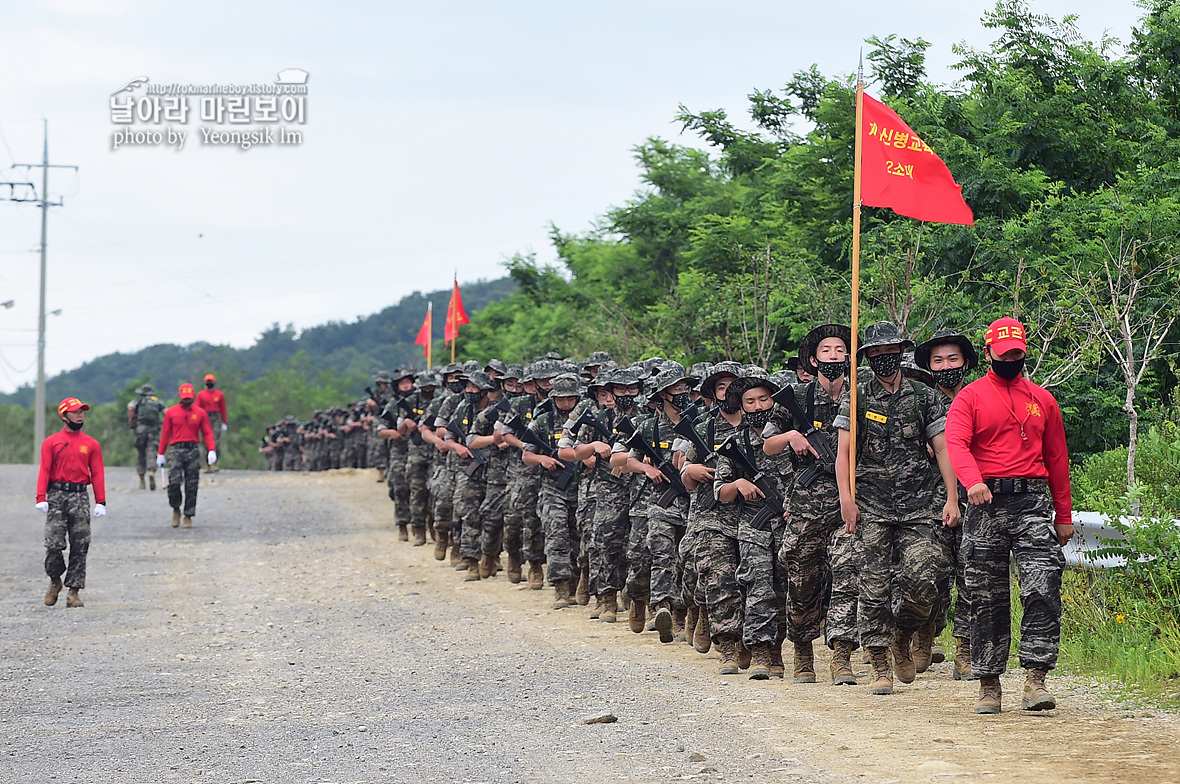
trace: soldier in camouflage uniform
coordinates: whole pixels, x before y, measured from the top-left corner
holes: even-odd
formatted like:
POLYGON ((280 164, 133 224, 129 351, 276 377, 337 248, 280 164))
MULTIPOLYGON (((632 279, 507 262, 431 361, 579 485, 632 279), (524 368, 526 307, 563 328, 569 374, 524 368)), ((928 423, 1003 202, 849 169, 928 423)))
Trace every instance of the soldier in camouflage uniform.
POLYGON ((282 470, 295 472, 301 470, 303 462, 303 434, 299 432, 294 415, 286 415, 283 420, 284 430, 284 442, 282 470))
MULTIPOLYGON (((558 486, 566 482, 562 475, 566 465, 555 458, 540 453, 530 444, 526 444, 522 457, 524 464, 540 466, 543 470, 539 501, 540 516, 544 531, 546 562, 548 566, 548 580, 555 590, 555 609, 562 609, 576 603, 571 594, 571 586, 579 545, 576 521, 577 487, 576 476, 565 487, 558 486)), ((543 442, 555 451, 568 417, 582 393, 577 375, 562 373, 552 379, 548 400, 538 406, 528 427, 543 442)))
POLYGON ((326 469, 337 469, 341 467, 343 450, 342 431, 345 417, 344 410, 340 407, 329 408, 329 419, 325 431, 325 439, 327 455, 326 469))
POLYGON ((453 503, 458 456, 444 443, 445 428, 439 426, 439 422, 448 422, 466 386, 461 365, 452 363, 443 368, 444 389, 438 392, 428 408, 426 416, 433 430, 429 435, 423 430, 422 436, 436 448, 435 471, 430 484, 432 503, 432 512, 436 536, 434 556, 436 560, 446 560, 448 547, 453 549, 452 562, 457 563, 459 543, 457 538, 452 540, 454 517, 453 503))
POLYGON ((165 407, 155 394, 154 388, 149 384, 143 384, 135 390, 139 398, 128 403, 127 412, 129 425, 135 434, 134 444, 137 453, 136 468, 139 479, 139 489, 145 489, 145 473, 148 477, 148 483, 153 492, 156 488, 156 467, 153 460, 149 466, 148 451, 154 449, 158 441, 165 407))
POLYGON ((914 344, 904 339, 895 325, 885 321, 866 326, 864 343, 856 358, 867 355, 872 372, 859 379, 857 409, 852 413, 849 393, 843 394, 835 425, 840 430, 837 475, 842 517, 848 531, 861 536, 863 561, 860 579, 858 621, 861 643, 869 650, 874 676, 870 691, 874 694, 893 694, 893 675, 906 684, 917 676, 911 649, 913 633, 929 620, 938 593, 937 574, 947 568, 931 529, 936 524, 956 525, 959 519, 957 486, 947 453, 944 432, 947 407, 944 399, 927 386, 902 375, 901 356, 903 349, 914 344), (849 478, 849 430, 853 414, 857 421, 856 498, 852 497, 849 478), (890 595, 895 569, 898 593, 896 611, 890 595), (930 462, 927 445, 932 445, 938 464, 937 472, 930 462), (946 495, 937 492, 940 472, 946 495), (892 672, 889 661, 889 646, 893 654, 892 672))
POLYGON ((501 415, 496 423, 504 443, 509 445, 506 469, 506 506, 504 514, 503 540, 508 559, 507 576, 514 585, 523 579, 522 566, 527 560, 531 565, 529 587, 539 591, 543 586, 542 566, 543 548, 538 525, 531 526, 530 530, 538 533, 526 549, 523 537, 525 513, 529 513, 530 520, 536 515, 540 476, 536 469, 526 470, 519 451, 521 444, 511 423, 522 423, 525 427, 531 421, 535 398, 536 386, 531 374, 531 365, 527 369, 518 365, 509 365, 502 384, 509 401, 509 411, 501 415))
MULTIPOLYGON (((366 447, 368 467, 377 469, 379 473, 378 482, 384 481, 388 464, 389 452, 389 443, 387 439, 382 439, 379 434, 380 426, 374 421, 367 431, 367 440, 366 447)), ((385 371, 380 371, 371 376, 375 386, 374 393, 370 399, 373 404, 367 408, 372 414, 379 414, 393 397, 392 392, 392 377, 385 371)))
POLYGON ((378 433, 389 442, 386 479, 390 497, 393 501, 399 541, 409 541, 408 528, 411 522, 410 493, 407 469, 409 454, 409 440, 398 426, 399 412, 397 402, 408 398, 413 394, 416 374, 412 368, 405 367, 396 369, 392 376, 392 395, 381 413, 381 418, 387 426, 378 433))
POLYGON ((414 539, 414 546, 426 545, 430 506, 430 494, 427 486, 436 449, 424 436, 429 433, 430 427, 425 422, 427 409, 434 396, 437 385, 435 378, 428 370, 416 375, 414 382, 415 391, 405 399, 405 405, 398 409, 397 427, 408 444, 408 451, 405 474, 408 487, 410 528, 414 539))
MULTIPOLYGON (((505 511, 508 500, 508 459, 516 457, 515 450, 504 439, 500 420, 509 410, 509 401, 503 388, 506 375, 510 372, 519 377, 519 369, 511 370, 504 364, 502 372, 496 370, 498 378, 489 380, 493 387, 486 389, 485 405, 476 418, 469 441, 470 448, 484 450, 488 463, 484 470, 484 497, 477 514, 480 525, 479 540, 480 559, 479 564, 479 576, 484 579, 495 576, 502 568, 500 555, 504 547, 504 525, 505 511)), ((519 561, 515 581, 519 582, 519 561)))
POLYGON ((992 714, 1001 712, 1000 675, 1005 671, 1010 648, 1010 560, 1015 562, 1023 611, 1018 656, 1027 673, 1020 707, 1025 710, 1051 710, 1057 702, 1046 686, 1047 672, 1056 666, 1060 640, 1062 575, 1065 563, 1062 549, 1073 535, 1068 455, 1061 412, 1052 394, 1021 376, 1027 349, 1024 327, 1016 319, 1004 318, 990 324, 984 340, 991 367, 987 374, 961 391, 950 408, 946 434, 956 474, 967 489, 970 506, 963 535, 966 581, 972 604, 971 653, 973 670, 980 680, 980 694, 975 713, 992 714))
POLYGON ((827 324, 814 328, 803 340, 798 351, 804 365, 815 375, 811 382, 791 386, 799 414, 787 407, 777 407, 771 421, 780 434, 768 437, 763 447, 767 455, 792 454, 797 468, 788 507, 787 532, 779 556, 786 569, 788 594, 788 637, 794 645, 794 682, 815 683, 813 641, 820 636, 822 620, 826 644, 832 649, 831 676, 833 685, 856 685, 850 654, 858 648, 857 607, 859 596, 859 537, 846 531, 841 518, 834 460, 822 461, 804 434, 813 429, 823 438, 834 456, 838 448, 838 431, 834 424, 846 380, 851 333, 847 326, 827 324), (824 588, 830 580, 830 599, 824 607, 824 588))
POLYGON ((477 454, 486 462, 489 435, 482 437, 475 432, 477 418, 500 394, 499 388, 482 369, 466 372, 466 386, 449 422, 438 421, 439 425, 445 427, 450 424, 459 434, 447 429, 444 436, 449 448, 459 456, 453 505, 453 514, 460 542, 460 568, 465 569, 467 582, 480 580, 479 560, 482 554, 481 545, 482 523, 478 515, 486 493, 486 469, 475 459, 477 454))
MULTIPOLYGON (((537 464, 529 465, 524 463, 522 455, 520 483, 516 495, 510 495, 510 509, 512 516, 506 520, 506 527, 511 528, 515 521, 512 517, 518 516, 522 546, 522 558, 529 563, 528 583, 531 590, 542 590, 544 581, 543 564, 546 559, 544 529, 540 514, 541 510, 540 496, 543 468, 537 464)), ((539 357, 522 380, 522 386, 528 394, 513 401, 513 413, 518 427, 528 427, 541 409, 552 405, 548 397, 554 377, 559 374, 559 366, 554 360, 539 357)), ((505 429, 505 437, 515 448, 524 449, 516 434, 505 429)))

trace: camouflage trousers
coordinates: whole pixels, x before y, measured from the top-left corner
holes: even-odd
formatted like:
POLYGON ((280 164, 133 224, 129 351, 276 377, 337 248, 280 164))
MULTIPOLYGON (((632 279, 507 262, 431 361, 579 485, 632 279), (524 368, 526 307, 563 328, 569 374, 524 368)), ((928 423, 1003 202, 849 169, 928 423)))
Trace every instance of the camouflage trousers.
POLYGON ((436 458, 436 472, 431 488, 431 496, 433 500, 432 513, 436 530, 451 531, 453 524, 453 504, 456 481, 454 470, 448 459, 449 455, 443 454, 436 458))
POLYGON ((742 636, 743 644, 748 648, 761 643, 775 643, 786 638, 786 596, 785 577, 782 567, 778 565, 777 552, 783 536, 783 526, 777 524, 769 546, 748 541, 739 541, 739 559, 736 578, 744 593, 744 617, 742 636))
POLYGON ((283 451, 283 456, 282 471, 298 471, 302 470, 303 461, 301 452, 299 448, 293 445, 287 445, 283 451))
POLYGON ((83 589, 85 585, 88 550, 91 542, 91 515, 89 497, 87 490, 67 490, 50 488, 47 493, 48 509, 44 531, 46 553, 44 566, 46 574, 52 579, 60 579, 64 573, 64 585, 68 588, 83 589), (67 567, 64 553, 69 543, 69 562, 67 567))
POLYGON ((860 575, 858 621, 861 644, 866 647, 886 647, 893 644, 899 629, 909 632, 916 630, 929 620, 937 597, 937 575, 946 569, 941 548, 935 544, 930 522, 897 523, 862 517, 857 529, 861 542, 863 561, 860 575), (890 592, 896 576, 897 596, 893 597, 890 592))
POLYGON ((181 509, 183 499, 183 513, 190 517, 195 515, 200 472, 200 449, 196 443, 186 443, 182 444, 174 444, 169 448, 167 493, 170 506, 174 509, 181 509))
POLYGON ((680 542, 678 548, 679 557, 682 564, 681 600, 686 607, 706 607, 706 586, 703 579, 701 569, 701 555, 699 551, 700 531, 692 525, 690 509, 690 521, 680 542))
MULTIPOLYGON (((411 525, 417 527, 426 525, 430 504, 430 495, 427 487, 431 466, 431 459, 429 455, 412 448, 407 457, 405 475, 407 480, 409 499, 409 520, 411 525)), ((389 461, 387 453, 386 458, 386 465, 389 461)))
POLYGON ((394 504, 395 521, 400 526, 408 525, 411 521, 410 492, 407 469, 409 454, 407 447, 402 440, 391 444, 385 475, 390 497, 394 504))
POLYGON ((1009 555, 1015 561, 1023 613, 1018 651, 1021 667, 1051 670, 1055 667, 1059 650, 1061 619, 1061 584, 1065 561, 1062 549, 1057 543, 1053 525, 1054 511, 1048 491, 1020 494, 995 494, 991 505, 971 507, 964 522, 963 545, 967 588, 972 599, 971 651, 973 672, 978 676, 1003 674, 1010 649, 1010 610, 1009 555))
POLYGON ((523 469, 518 473, 509 471, 508 497, 504 520, 504 547, 510 553, 519 552, 524 562, 540 562, 544 560, 544 536, 538 512, 539 504, 540 475, 527 473, 523 469))
POLYGON ((718 530, 705 529, 697 533, 697 551, 701 556, 699 568, 706 587, 706 605, 709 616, 709 625, 713 639, 717 640, 720 636, 741 637, 743 629, 745 600, 737 576, 741 553, 738 540, 718 530))
POLYGON ((619 591, 624 587, 625 573, 622 567, 624 550, 629 529, 629 484, 611 479, 599 478, 591 489, 597 501, 589 534, 588 556, 590 572, 590 594, 598 596, 610 591, 619 591))
POLYGON ((454 525, 452 529, 453 536, 457 535, 460 543, 459 553, 462 558, 478 558, 481 554, 481 542, 482 524, 480 518, 480 509, 484 499, 487 485, 484 476, 484 469, 480 469, 474 476, 469 477, 461 468, 456 475, 453 508, 454 525))
POLYGON ((386 439, 382 439, 378 434, 379 427, 374 427, 366 432, 367 436, 366 440, 367 462, 368 467, 375 468, 384 472, 388 467, 389 447, 386 439))
POLYGON ((679 552, 679 543, 684 534, 687 518, 688 497, 683 495, 672 502, 667 509, 661 509, 654 497, 648 509, 648 547, 651 559, 650 596, 649 601, 653 606, 665 602, 678 609, 684 608, 681 588, 683 567, 679 552))
MULTIPOLYGON (((938 581, 938 599, 934 607, 933 616, 937 632, 941 632, 947 625, 952 605, 952 584, 955 590, 953 602, 954 613, 953 624, 953 636, 957 638, 970 639, 971 617, 971 606, 970 595, 966 587, 963 554, 963 524, 952 527, 938 525, 934 526, 933 533, 943 551, 949 567, 940 574, 938 581)), ((961 495, 965 497, 965 490, 961 495)))
POLYGON ((575 567, 578 572, 589 569, 589 549, 595 513, 597 498, 592 489, 595 483, 595 478, 592 471, 584 468, 578 482, 578 498, 575 516, 578 531, 579 545, 575 567))
POLYGON ((219 459, 221 458, 221 442, 223 434, 221 428, 222 420, 219 412, 208 412, 208 416, 213 434, 214 444, 214 451, 216 451, 219 459))
POLYGON ((507 505, 508 489, 507 484, 495 483, 487 483, 484 498, 479 510, 479 518, 481 522, 480 547, 483 555, 496 559, 504 549, 505 510, 507 505))
POLYGON ((796 486, 789 503, 786 532, 779 552, 780 564, 786 568, 788 639, 794 642, 811 642, 820 636, 821 619, 826 633, 825 643, 831 646, 838 640, 856 643, 859 638, 857 626, 857 606, 859 599, 859 544, 856 535, 846 534, 837 501, 835 482, 822 477, 809 487, 796 486))
POLYGON ((580 548, 576 517, 577 501, 577 485, 573 483, 564 491, 558 490, 551 479, 543 477, 539 494, 540 516, 544 531, 544 549, 547 565, 546 573, 551 584, 561 580, 568 580, 575 575, 577 555, 580 548))
POLYGON ((649 527, 645 504, 643 504, 643 513, 638 513, 633 504, 629 517, 630 525, 627 548, 627 572, 626 591, 629 597, 646 601, 650 598, 651 554, 647 543, 649 527))
POLYGON ((326 469, 337 469, 341 467, 342 463, 342 449, 343 447, 341 437, 338 433, 337 438, 328 440, 326 469))
POLYGON ((154 474, 155 468, 154 461, 160 438, 160 428, 137 428, 135 433, 136 465, 137 475, 142 477, 147 473, 149 466, 149 456, 150 454, 151 469, 154 474))

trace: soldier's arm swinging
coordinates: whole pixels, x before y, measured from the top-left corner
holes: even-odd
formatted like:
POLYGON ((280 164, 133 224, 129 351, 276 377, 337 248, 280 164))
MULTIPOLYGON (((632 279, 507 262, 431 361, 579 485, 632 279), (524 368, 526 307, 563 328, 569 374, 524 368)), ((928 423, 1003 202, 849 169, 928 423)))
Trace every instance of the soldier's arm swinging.
POLYGON ((850 441, 849 430, 839 429, 838 434, 838 451, 836 463, 836 473, 841 512, 841 516, 845 524, 845 531, 850 534, 855 533, 856 526, 861 516, 859 510, 853 500, 850 487, 849 445, 850 441))
POLYGON ((958 482, 953 469, 946 446, 945 433, 940 433, 931 438, 931 444, 934 450, 947 495, 947 499, 944 505, 942 513, 942 523, 950 528, 958 524, 960 516, 958 489, 958 482))

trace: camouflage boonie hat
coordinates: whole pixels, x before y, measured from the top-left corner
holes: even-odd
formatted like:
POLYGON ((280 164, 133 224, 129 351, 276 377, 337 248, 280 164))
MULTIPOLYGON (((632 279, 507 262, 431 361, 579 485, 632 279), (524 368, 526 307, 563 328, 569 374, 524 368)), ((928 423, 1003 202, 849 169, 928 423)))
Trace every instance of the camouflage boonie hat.
POLYGON ((914 360, 914 355, 910 353, 903 354, 901 366, 903 376, 915 380, 932 388, 936 388, 936 383, 933 375, 925 369, 918 366, 914 360))
POLYGON ((394 373, 389 376, 394 384, 395 383, 406 378, 413 378, 418 374, 412 367, 406 366, 395 368, 394 373))
POLYGON ((699 385, 710 373, 712 368, 712 363, 706 362, 699 362, 692 365, 688 372, 688 376, 695 381, 695 385, 699 385))
POLYGON ((549 398, 562 397, 580 397, 582 393, 581 382, 575 374, 567 373, 563 373, 554 377, 552 381, 552 388, 549 394, 549 398))
POLYGON ((441 367, 440 374, 444 376, 463 372, 463 366, 458 363, 450 363, 441 367))
POLYGON ((153 386, 149 384, 143 384, 135 390, 137 394, 142 396, 149 395, 153 394, 155 391, 153 386))
POLYGON ((670 367, 663 370, 655 377, 654 384, 654 391, 657 393, 668 389, 681 381, 689 381, 682 368, 678 369, 673 367, 670 367))
POLYGON ((480 371, 483 369, 479 362, 474 360, 469 360, 461 364, 461 371, 466 376, 473 372, 480 371))
POLYGON ((715 395, 715 387, 718 380, 724 375, 730 375, 736 378, 741 377, 745 371, 745 367, 741 363, 727 360, 712 366, 710 371, 702 381, 700 388, 701 394, 712 399, 715 395))
POLYGON ((526 373, 522 365, 516 364, 507 364, 503 374, 503 378, 508 379, 514 379, 518 381, 522 381, 525 380, 526 373))
POLYGON ((900 345, 903 351, 907 348, 915 346, 913 341, 904 338, 896 325, 888 321, 880 321, 869 325, 865 328, 863 341, 857 351, 857 361, 859 362, 864 354, 865 350, 871 347, 889 345, 900 345))
POLYGON ((481 370, 476 370, 467 374, 467 381, 476 386, 482 391, 487 391, 497 389, 498 385, 493 381, 487 373, 481 370))
POLYGON ((589 379, 586 384, 588 390, 605 387, 610 381, 610 375, 618 370, 617 364, 608 360, 599 367, 599 372, 593 379, 589 379))
POLYGON ((612 358, 610 354, 604 351, 596 351, 591 353, 585 361, 585 365, 588 367, 593 366, 601 366, 606 363, 611 362, 612 358))
MULTIPOLYGON (((621 368, 610 371, 603 383, 607 386, 620 386, 641 385, 641 379, 638 372, 633 368, 621 368)), ((600 372, 599 378, 601 379, 605 373, 600 372)))
POLYGON ((727 401, 729 395, 735 393, 740 397, 750 390, 760 386, 765 387, 773 394, 779 392, 780 386, 770 378, 764 369, 756 366, 747 366, 746 374, 732 382, 726 391, 727 401))
POLYGON ((978 363, 978 355, 969 338, 962 334, 948 329, 942 329, 935 332, 931 338, 916 346, 914 356, 915 364, 920 368, 929 370, 930 364, 930 354, 935 347, 942 345, 957 345, 962 352, 965 360, 965 367, 968 371, 976 367, 978 363))
POLYGON ((784 369, 776 372, 770 375, 770 380, 774 382, 780 389, 788 384, 793 385, 798 383, 798 379, 794 371, 784 369))
POLYGON ((578 367, 577 363, 566 360, 562 360, 558 365, 561 374, 572 374, 576 376, 580 376, 580 370, 578 367))
POLYGON ((642 360, 642 363, 649 375, 655 375, 664 361, 664 359, 660 357, 652 357, 642 360))
POLYGON ((561 362, 564 358, 561 354, 555 351, 549 351, 537 358, 537 360, 549 360, 557 362, 561 362))
POLYGON ((499 359, 493 358, 484 366, 484 371, 489 373, 494 371, 503 375, 507 372, 508 365, 499 359))
POLYGON ((392 383, 392 378, 388 372, 382 370, 372 374, 371 379, 377 383, 392 383))
POLYGON ((440 386, 441 383, 435 375, 428 371, 423 371, 416 376, 415 383, 415 387, 418 389, 434 386, 435 387, 440 386))
POLYGON ((551 379, 561 373, 559 366, 554 360, 543 359, 533 363, 530 373, 530 380, 545 379, 551 379))

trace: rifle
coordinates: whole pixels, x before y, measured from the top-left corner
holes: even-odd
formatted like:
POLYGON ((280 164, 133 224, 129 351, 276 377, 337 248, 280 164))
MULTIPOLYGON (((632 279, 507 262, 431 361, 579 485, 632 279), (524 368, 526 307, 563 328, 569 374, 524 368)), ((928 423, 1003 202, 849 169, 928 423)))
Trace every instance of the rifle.
POLYGON ((789 411, 817 456, 815 461, 796 477, 796 482, 803 487, 810 487, 820 475, 829 474, 834 476, 835 472, 836 456, 832 451, 828 437, 813 421, 809 421, 800 407, 792 388, 787 386, 772 395, 772 400, 789 411))
MULTIPOLYGON (((481 449, 470 449, 472 456, 471 460, 464 469, 464 473, 469 477, 473 477, 480 469, 486 465, 488 461, 485 452, 481 449)), ((458 423, 453 420, 447 423, 446 429, 462 444, 466 447, 467 441, 467 435, 458 423)))
MULTIPOLYGON (((515 414, 511 419, 505 420, 505 424, 514 429, 516 437, 535 448, 539 454, 557 460, 557 450, 543 440, 527 426, 523 427, 519 426, 520 416, 515 414)), ((559 460, 558 463, 562 468, 555 481, 555 485, 558 490, 565 490, 574 479, 576 470, 573 465, 559 460)))
POLYGON ((396 407, 400 409, 404 412, 404 418, 408 419, 416 424, 418 423, 418 416, 409 402, 407 397, 399 397, 396 402, 396 407))
POLYGON ((757 530, 764 531, 770 530, 769 521, 776 515, 781 518, 784 510, 783 499, 766 473, 758 469, 737 439, 741 436, 740 432, 732 435, 723 442, 716 452, 719 456, 729 459, 746 479, 750 481, 763 493, 764 503, 749 524, 757 530))
MULTIPOLYGON (((697 452, 701 457, 701 464, 708 466, 711 462, 715 467, 716 459, 716 454, 710 444, 706 444, 704 440, 696 430, 696 426, 699 420, 694 417, 690 419, 682 418, 673 428, 673 432, 692 443, 697 452)), ((715 493, 704 493, 699 505, 701 509, 708 511, 713 509, 718 504, 715 493)))
POLYGON ((572 434, 576 435, 582 426, 589 426, 602 436, 604 441, 609 444, 613 445, 618 435, 613 433, 594 416, 591 410, 587 407, 575 423, 568 428, 572 434))
POLYGON ((502 393, 494 405, 485 410, 485 417, 490 423, 494 423, 500 418, 502 414, 511 411, 511 405, 507 397, 502 393))
POLYGON ((688 490, 684 486, 681 480, 680 475, 671 462, 658 453, 635 426, 633 421, 627 416, 618 423, 618 431, 626 437, 625 445, 629 448, 640 453, 650 461, 665 477, 669 486, 658 499, 657 504, 660 508, 667 509, 679 496, 688 494, 688 490))

